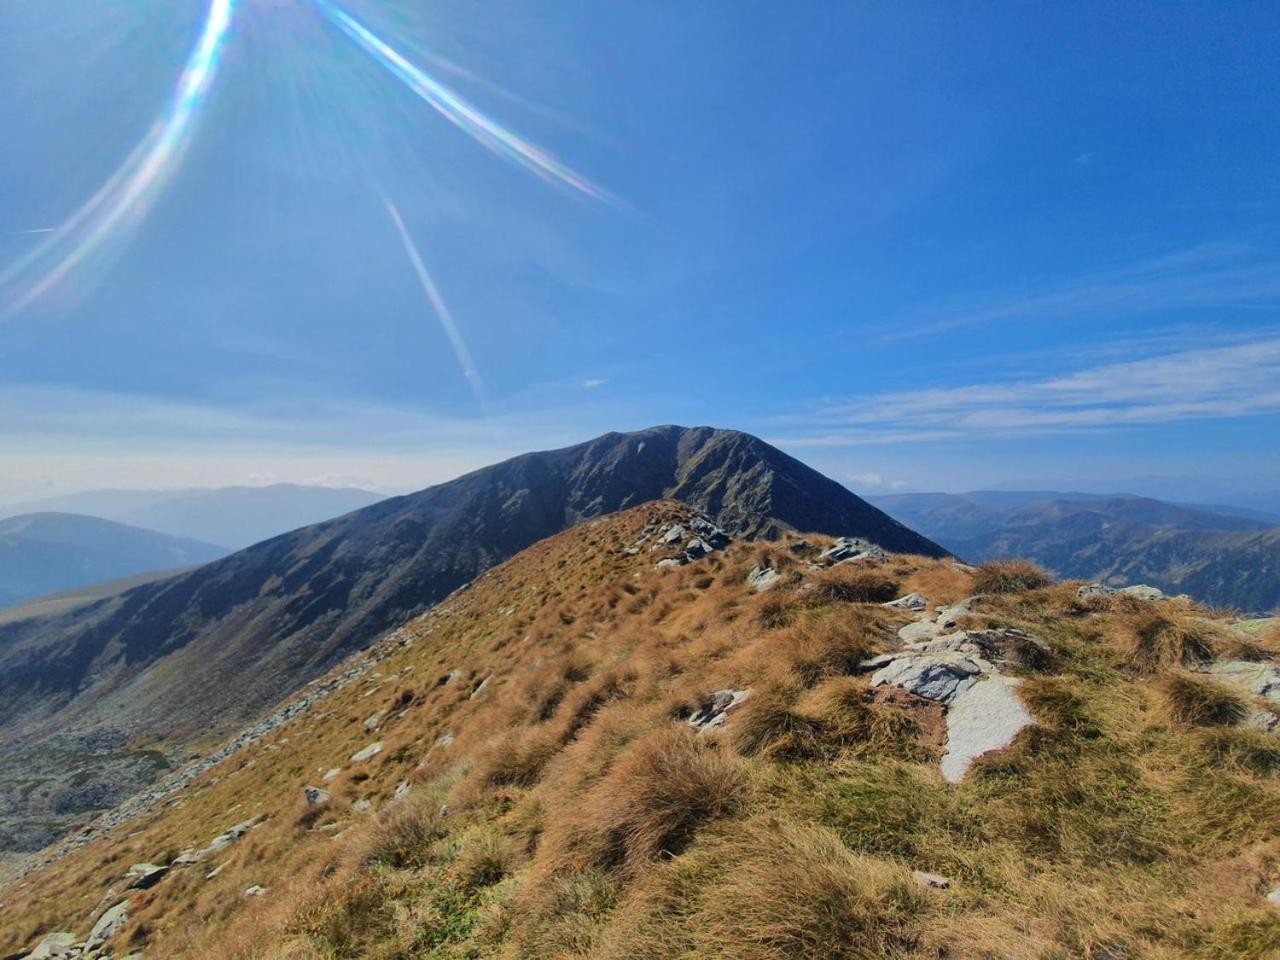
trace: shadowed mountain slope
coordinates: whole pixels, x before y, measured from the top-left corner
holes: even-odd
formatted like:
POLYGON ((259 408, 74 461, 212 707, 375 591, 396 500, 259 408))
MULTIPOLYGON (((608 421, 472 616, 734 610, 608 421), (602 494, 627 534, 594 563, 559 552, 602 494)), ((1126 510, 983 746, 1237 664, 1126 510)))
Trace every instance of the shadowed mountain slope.
POLYGON ((206 542, 173 536, 88 516, 45 512, 0 519, 0 607, 105 581, 208 562, 226 555, 227 550, 206 542))

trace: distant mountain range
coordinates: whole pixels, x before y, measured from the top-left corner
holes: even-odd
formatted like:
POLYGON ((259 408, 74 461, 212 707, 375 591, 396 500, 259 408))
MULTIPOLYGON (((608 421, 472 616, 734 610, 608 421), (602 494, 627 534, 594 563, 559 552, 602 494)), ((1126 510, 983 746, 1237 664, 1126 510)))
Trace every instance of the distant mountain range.
POLYGON ((276 537, 179 576, 152 582, 59 614, 0 624, 0 769, 27 769, 34 750, 45 760, 59 750, 81 758, 72 763, 83 805, 63 800, 64 813, 92 807, 100 796, 116 796, 121 783, 139 783, 136 766, 104 768, 98 754, 146 742, 206 743, 252 718, 353 651, 369 644, 519 550, 587 519, 664 497, 688 503, 737 536, 757 539, 795 530, 864 536, 896 551, 941 557, 946 552, 821 474, 756 438, 734 431, 666 426, 629 434, 614 433, 567 449, 525 455, 409 496, 385 500, 344 516, 276 537), (95 792, 96 777, 111 782, 111 791, 95 792))
POLYGON ((979 491, 962 494, 926 493, 869 497, 874 504, 961 556, 972 561, 1014 556, 1031 558, 1063 577, 1094 579, 1116 583, 1147 582, 1168 592, 1188 594, 1206 603, 1259 612, 1280 609, 1280 517, 1252 508, 1179 504, 1125 495, 1109 496, 1043 491, 979 491))
POLYGON ((228 550, 212 544, 150 531, 94 517, 60 513, 35 513, 0 520, 0 608, 49 594, 145 573, 201 564, 225 556, 228 550))
POLYGON ((383 495, 355 488, 338 488, 292 484, 158 491, 134 490, 98 490, 0 506, 0 518, 39 512, 58 512, 88 515, 177 536, 203 541, 233 550, 370 505, 384 499, 383 495))

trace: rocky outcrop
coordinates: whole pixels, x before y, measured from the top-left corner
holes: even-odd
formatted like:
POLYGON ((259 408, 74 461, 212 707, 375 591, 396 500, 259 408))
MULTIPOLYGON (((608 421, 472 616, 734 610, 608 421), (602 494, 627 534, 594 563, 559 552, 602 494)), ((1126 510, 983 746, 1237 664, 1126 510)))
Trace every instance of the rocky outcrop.
POLYGON ((688 719, 688 723, 700 733, 716 730, 728 721, 730 712, 750 697, 750 690, 723 689, 710 695, 688 719))

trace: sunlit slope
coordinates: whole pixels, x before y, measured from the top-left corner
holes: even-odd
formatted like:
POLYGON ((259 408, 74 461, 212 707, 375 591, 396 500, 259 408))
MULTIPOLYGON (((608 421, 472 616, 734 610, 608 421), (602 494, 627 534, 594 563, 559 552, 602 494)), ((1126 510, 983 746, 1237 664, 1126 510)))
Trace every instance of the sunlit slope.
POLYGON ((854 543, 826 553, 829 538, 717 545, 685 506, 663 502, 589 522, 527 549, 303 693, 310 706, 140 815, 0 892, 0 954, 27 949, 51 931, 83 938, 102 912, 127 901, 127 916, 107 944, 117 956, 271 958, 507 957, 511 958, 1270 957, 1280 940, 1280 910, 1265 898, 1280 882, 1280 738, 1263 730, 1277 708, 1224 669, 1274 670, 1274 637, 1253 638, 1181 601, 1144 602, 1128 595, 1078 596, 1077 584, 1044 584, 1032 569, 975 570, 920 556, 880 556, 854 543), (967 691, 1010 691, 1030 723, 948 780, 969 695, 967 691), (169 869, 145 889, 126 889, 129 867, 144 861, 169 869), (905 680, 901 665, 939 667, 933 684, 905 680), (927 599, 924 609, 881 604, 915 592, 927 599))

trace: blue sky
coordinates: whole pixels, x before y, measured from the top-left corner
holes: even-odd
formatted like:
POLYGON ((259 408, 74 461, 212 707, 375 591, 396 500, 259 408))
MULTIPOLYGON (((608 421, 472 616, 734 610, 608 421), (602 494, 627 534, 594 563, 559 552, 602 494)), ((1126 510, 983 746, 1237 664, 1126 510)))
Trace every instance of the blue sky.
MULTIPOLYGON (((1166 477, 1211 491, 1280 488, 1280 6, 1252 3, 908 4, 597 2, 428 4, 419 0, 236 0, 210 83, 161 176, 89 250, 71 238, 41 262, 65 269, 41 296, 12 310, 47 272, 22 270, 0 287, 0 500, 78 488, 295 480, 413 489, 515 452, 663 422, 739 427, 760 434, 859 490, 961 489, 1006 483, 1108 490, 1166 477), (487 118, 602 189, 598 198, 495 150, 420 97, 341 28, 337 9, 487 118)), ((0 5, 0 276, 92 197, 161 121, 210 11, 210 0, 48 0, 0 5)))

